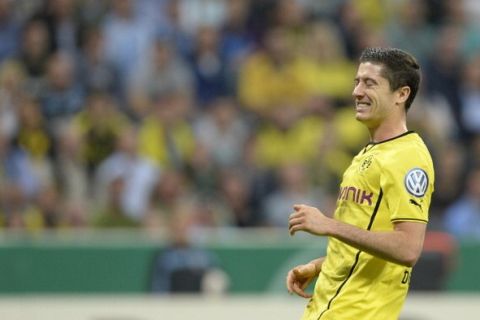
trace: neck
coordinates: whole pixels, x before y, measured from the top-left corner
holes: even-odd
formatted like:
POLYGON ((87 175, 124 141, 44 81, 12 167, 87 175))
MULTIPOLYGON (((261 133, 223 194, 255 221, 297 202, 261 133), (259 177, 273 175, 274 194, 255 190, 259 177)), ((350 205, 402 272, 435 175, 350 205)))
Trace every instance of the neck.
POLYGON ((405 118, 401 121, 389 122, 386 121, 375 127, 368 127, 370 134, 371 142, 379 142, 387 140, 393 138, 402 134, 408 131, 405 118))

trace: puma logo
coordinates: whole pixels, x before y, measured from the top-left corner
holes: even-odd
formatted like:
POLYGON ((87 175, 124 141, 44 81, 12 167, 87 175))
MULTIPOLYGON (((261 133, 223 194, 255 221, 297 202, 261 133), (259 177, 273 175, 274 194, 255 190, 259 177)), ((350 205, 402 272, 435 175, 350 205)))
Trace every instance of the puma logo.
POLYGON ((422 208, 422 206, 417 202, 413 199, 410 199, 410 203, 416 206, 418 206, 421 210, 422 208))

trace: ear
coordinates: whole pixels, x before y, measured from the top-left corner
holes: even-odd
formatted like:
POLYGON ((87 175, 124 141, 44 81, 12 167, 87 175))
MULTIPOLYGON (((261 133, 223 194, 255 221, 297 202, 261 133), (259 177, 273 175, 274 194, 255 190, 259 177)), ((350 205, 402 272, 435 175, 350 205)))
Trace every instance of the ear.
POLYGON ((405 104, 406 101, 410 95, 411 91, 410 87, 408 86, 404 86, 396 90, 396 104, 405 104))

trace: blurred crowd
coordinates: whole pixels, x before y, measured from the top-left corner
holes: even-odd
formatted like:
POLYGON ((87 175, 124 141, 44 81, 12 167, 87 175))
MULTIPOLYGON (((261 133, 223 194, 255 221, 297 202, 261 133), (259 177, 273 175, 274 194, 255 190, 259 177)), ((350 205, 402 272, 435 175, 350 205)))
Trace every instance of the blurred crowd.
POLYGON ((0 228, 29 230, 130 227, 155 231, 179 219, 201 227, 285 227, 294 203, 309 203, 332 213, 341 176, 353 156, 368 142, 368 132, 354 120, 351 92, 359 54, 365 46, 395 46, 415 54, 422 66, 423 86, 409 114, 409 128, 418 131, 431 149, 436 168, 436 188, 431 210, 431 228, 480 238, 480 25, 480 3, 474 0, 327 0, 0 0, 0 228))

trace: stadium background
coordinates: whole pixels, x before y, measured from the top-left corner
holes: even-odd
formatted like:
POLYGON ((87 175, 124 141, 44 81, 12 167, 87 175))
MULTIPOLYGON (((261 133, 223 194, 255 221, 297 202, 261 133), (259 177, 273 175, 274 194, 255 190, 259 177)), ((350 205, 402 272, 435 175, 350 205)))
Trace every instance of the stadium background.
POLYGON ((286 269, 323 253, 326 242, 304 235, 290 238, 285 230, 292 203, 310 203, 331 212, 335 202, 339 178, 352 157, 368 140, 367 132, 352 118, 351 89, 358 55, 365 46, 395 46, 413 53, 422 65, 423 85, 409 115, 409 127, 423 135, 434 157, 437 178, 424 254, 412 277, 412 291, 401 319, 476 319, 479 311, 480 213, 480 4, 474 0, 329 0, 325 1, 305 0, 0 0, 0 319, 141 319, 232 318, 292 319, 301 313, 304 301, 287 295, 283 286, 286 269))

